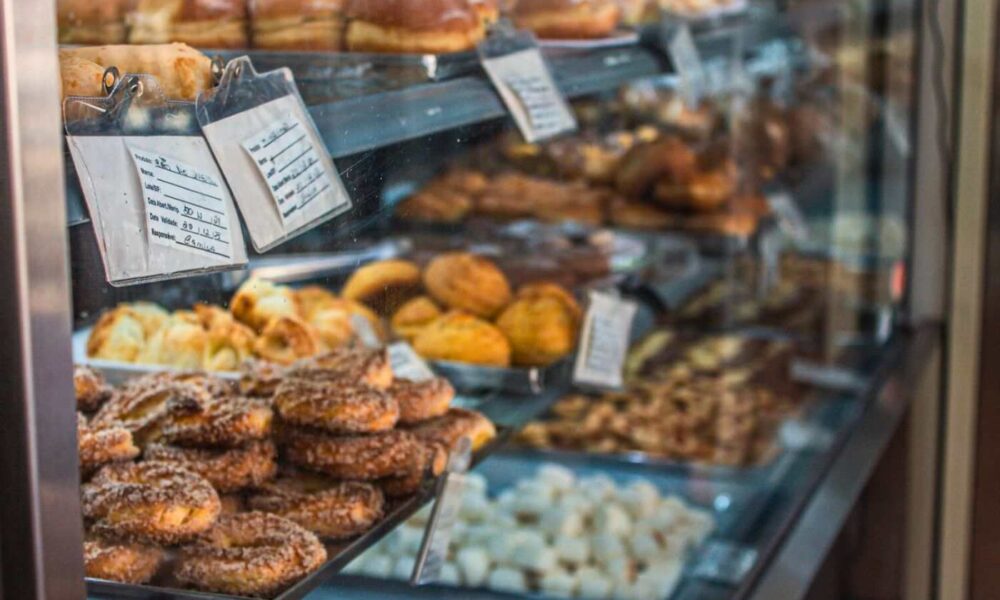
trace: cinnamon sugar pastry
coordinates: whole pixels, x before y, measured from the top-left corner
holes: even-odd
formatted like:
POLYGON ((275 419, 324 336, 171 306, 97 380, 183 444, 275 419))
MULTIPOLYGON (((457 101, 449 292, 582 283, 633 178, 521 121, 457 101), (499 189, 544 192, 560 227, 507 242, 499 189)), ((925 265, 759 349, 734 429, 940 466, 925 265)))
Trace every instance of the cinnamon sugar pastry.
POLYGON ((85 571, 87 577, 133 584, 145 584, 156 574, 166 557, 165 551, 155 546, 113 540, 97 535, 89 534, 84 537, 83 551, 85 571))
POLYGON ((148 445, 143 453, 144 459, 171 463, 187 469, 203 477, 220 493, 230 493, 261 485, 273 478, 277 470, 276 451, 274 443, 270 440, 259 440, 238 448, 224 449, 185 448, 161 444, 148 445))
POLYGON ((334 436, 305 429, 288 427, 281 430, 281 441, 287 460, 296 465, 342 479, 369 481, 409 473, 415 461, 419 460, 421 449, 418 439, 408 431, 396 430, 364 435, 334 436))
POLYGON ((276 390, 273 403, 284 422, 294 425, 309 426, 335 433, 370 433, 392 429, 400 417, 400 406, 392 395, 372 387, 354 384, 348 381, 328 381, 293 378, 285 380, 276 390))
POLYGON ((109 463, 127 461, 137 457, 140 451, 133 443, 132 434, 125 428, 113 425, 92 427, 82 413, 77 413, 77 430, 80 467, 82 474, 87 475, 99 467, 109 463))
POLYGON ((103 376, 87 366, 75 365, 73 375, 74 387, 78 411, 90 412, 96 410, 112 396, 112 389, 105 381, 103 376))

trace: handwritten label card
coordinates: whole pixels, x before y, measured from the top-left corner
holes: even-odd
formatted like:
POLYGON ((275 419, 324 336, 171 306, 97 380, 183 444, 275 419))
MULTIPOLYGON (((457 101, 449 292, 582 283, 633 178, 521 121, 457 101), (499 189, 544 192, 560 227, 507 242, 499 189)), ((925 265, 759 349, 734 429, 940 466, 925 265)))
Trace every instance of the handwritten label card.
POLYGON ((620 388, 623 384, 623 367, 628 349, 632 323, 638 308, 635 302, 624 300, 608 293, 592 291, 582 330, 580 346, 574 367, 573 377, 574 383, 602 388, 620 388))
POLYGON ((243 146, 250 154, 267 183, 268 188, 278 207, 279 214, 286 225, 300 215, 304 214, 311 203, 321 198, 323 194, 331 195, 332 182, 320 162, 320 152, 312 143, 301 122, 292 114, 287 114, 262 131, 255 134, 243 142, 243 146))
POLYGON ((141 184, 145 206, 146 229, 149 243, 179 249, 187 252, 218 259, 230 260, 232 256, 228 209, 219 181, 194 167, 169 157, 129 147, 141 184))
POLYGON ((393 372, 398 378, 414 381, 422 381, 433 379, 435 375, 428 365, 416 352, 408 342, 397 342, 388 346, 389 357, 393 372))
POLYGON ((326 147, 306 109, 297 95, 290 94, 202 125, 203 132, 227 180, 242 214, 255 248, 260 252, 264 252, 291 238, 350 210, 351 200, 341 181, 326 147))
POLYGON ((426 527, 424 535, 410 581, 413 586, 433 582, 439 578, 441 569, 446 560, 453 529, 461 507, 467 472, 471 463, 471 443, 469 437, 462 437, 451 452, 446 470, 438 482, 436 500, 426 527))
POLYGON ((562 133, 577 130, 577 124, 573 114, 551 76, 538 48, 529 48, 508 54, 483 60, 483 66, 511 113, 525 140, 534 143, 562 133))

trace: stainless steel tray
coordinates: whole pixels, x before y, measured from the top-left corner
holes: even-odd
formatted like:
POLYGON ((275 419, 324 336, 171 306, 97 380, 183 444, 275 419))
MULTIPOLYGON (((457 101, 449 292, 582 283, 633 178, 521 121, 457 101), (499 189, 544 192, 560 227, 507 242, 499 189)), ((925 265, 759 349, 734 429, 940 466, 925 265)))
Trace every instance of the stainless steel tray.
POLYGON ((489 391, 499 391, 522 395, 536 395, 550 389, 567 387, 570 383, 572 368, 572 359, 565 359, 546 367, 519 368, 515 367, 506 368, 490 367, 447 361, 433 361, 429 364, 435 372, 448 379, 459 392, 470 393, 489 391))
MULTIPOLYGON (((434 498, 435 480, 426 480, 420 492, 393 507, 379 524, 357 538, 345 543, 327 544, 328 560, 323 566, 277 596, 274 600, 297 600, 306 596, 324 583, 365 550, 394 529, 434 498)), ((126 598, 157 600, 186 600, 230 598, 245 598, 241 596, 234 596, 163 587, 127 584, 88 578, 86 582, 88 597, 95 600, 108 600, 126 598)), ((473 455, 473 465, 477 465, 504 443, 513 431, 509 427, 497 426, 497 437, 473 455)))
MULTIPOLYGON (((494 455, 475 470, 487 478, 489 495, 494 496, 532 473, 543 462, 556 462, 570 469, 578 476, 605 475, 620 485, 641 479, 651 482, 661 493, 680 496, 691 504, 711 512, 716 521, 716 529, 704 545, 689 557, 682 579, 677 589, 681 589, 702 561, 711 560, 707 550, 712 543, 738 539, 751 521, 755 520, 760 508, 770 494, 770 488, 756 484, 748 485, 741 482, 702 479, 695 476, 637 465, 601 463, 584 456, 567 457, 552 461, 544 457, 512 453, 505 450, 494 455)), ((321 591, 324 600, 343 599, 366 600, 372 598, 387 599, 434 598, 442 599, 517 598, 548 599, 552 597, 539 594, 513 594, 483 589, 459 588, 436 584, 413 587, 404 582, 351 575, 340 575, 321 591)))

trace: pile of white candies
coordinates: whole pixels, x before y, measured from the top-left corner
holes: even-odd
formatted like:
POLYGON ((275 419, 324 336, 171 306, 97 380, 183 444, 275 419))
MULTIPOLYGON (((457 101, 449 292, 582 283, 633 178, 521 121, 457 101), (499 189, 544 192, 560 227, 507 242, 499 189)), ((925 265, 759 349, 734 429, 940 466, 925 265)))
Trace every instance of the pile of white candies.
MULTIPOLYGON (((709 535, 715 524, 708 512, 688 507, 676 496, 661 497, 654 484, 639 479, 621 488, 605 475, 576 478, 571 470, 553 463, 541 466, 533 478, 522 480, 493 499, 486 497, 486 480, 474 472, 468 475, 460 514, 453 531, 448 558, 441 571, 440 583, 455 586, 482 587, 513 593, 540 593, 545 596, 569 598, 666 599, 678 583, 686 555, 709 535)), ((382 578, 409 579, 429 512, 427 507, 350 564, 346 572, 382 578)))

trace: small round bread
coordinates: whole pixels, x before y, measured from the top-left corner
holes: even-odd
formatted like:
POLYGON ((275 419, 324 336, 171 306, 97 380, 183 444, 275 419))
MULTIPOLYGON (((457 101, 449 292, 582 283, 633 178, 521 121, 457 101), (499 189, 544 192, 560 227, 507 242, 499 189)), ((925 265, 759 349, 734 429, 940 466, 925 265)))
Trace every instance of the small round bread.
POLYGON ((428 296, 418 296, 406 302, 392 315, 390 323, 393 333, 397 336, 410 342, 428 325, 443 314, 440 308, 428 296))
POLYGON ((378 389, 346 381, 330 381, 290 378, 278 386, 273 401, 275 407, 284 422, 295 425, 312 427, 334 433, 371 433, 392 429, 400 417, 400 406, 392 395, 378 389))
POLYGON ((579 315, 567 309, 566 305, 562 299, 548 296, 516 298, 497 318, 497 326, 509 340, 512 350, 512 361, 515 365, 528 367, 549 365, 570 354, 575 349, 579 323, 579 315))
POLYGON ((226 448, 237 447, 251 441, 265 439, 270 435, 274 411, 261 400, 235 396, 213 397, 201 403, 199 410, 173 414, 166 417, 161 427, 161 439, 167 443, 185 446, 204 446, 226 448))
POLYGON ((104 466, 89 483, 82 485, 81 501, 84 517, 93 522, 93 530, 97 533, 155 543, 174 544, 186 541, 211 527, 220 513, 220 503, 217 493, 205 479, 188 470, 169 463, 150 461, 138 463, 121 463, 104 466))
POLYGON ((143 453, 144 459, 171 463, 187 469, 203 477, 220 493, 230 493, 261 485, 273 478, 277 470, 275 444, 270 440, 259 440, 238 448, 224 449, 185 448, 162 444, 153 444, 146 447, 143 453))
POLYGON ((158 571, 166 556, 163 550, 154 546, 110 540, 101 536, 87 534, 84 539, 83 550, 86 577, 132 584, 143 584, 148 582, 158 571))
POLYGON ((112 389, 104 380, 103 376, 86 366, 76 365, 74 368, 73 377, 77 409, 84 412, 90 412, 96 410, 112 396, 112 389))
POLYGON ((289 364, 301 359, 316 355, 322 348, 321 342, 313 327, 296 316, 278 316, 269 321, 254 344, 254 352, 260 358, 281 364, 289 364))
POLYGON ((230 302, 230 310, 236 319, 259 332, 273 320, 278 317, 294 317, 298 315, 295 297, 293 292, 289 287, 279 286, 267 281, 251 278, 246 281, 237 291, 230 302))
POLYGON ((453 252, 439 255, 429 263, 424 273, 424 283, 427 290, 434 299, 453 309, 463 310, 480 317, 491 318, 510 302, 511 296, 510 287, 506 277, 494 263, 486 258, 465 252, 453 252))
POLYGON ((444 445, 447 449, 453 449, 462 437, 469 437, 473 451, 480 448, 496 436, 496 429, 492 422, 479 412, 458 408, 451 408, 445 415, 426 421, 408 429, 415 436, 425 444, 436 443, 444 445))
POLYGON ((511 357, 510 343, 504 334, 492 323, 460 311, 451 311, 423 328, 413 341, 414 350, 423 357, 432 360, 450 361, 497 367, 506 367, 510 365, 511 357))
POLYGON ((249 498, 248 503, 251 509, 277 514, 293 521, 323 538, 334 539, 345 539, 364 533, 379 521, 384 513, 384 496, 378 488, 370 484, 358 482, 336 481, 323 476, 309 473, 296 472, 284 474, 273 481, 260 487, 258 492, 249 498))
POLYGON ((294 290, 293 295, 299 315, 307 320, 311 320, 314 314, 337 304, 339 300, 335 294, 322 286, 314 285, 308 285, 294 290))
POLYGON ((617 0, 522 0, 516 3, 513 13, 514 23, 519 28, 531 30, 540 38, 561 39, 600 38, 611 34, 617 26, 621 17, 621 8, 617 0))
POLYGON ((457 52, 473 49, 486 33, 482 22, 471 8, 467 0, 422 0, 416 3, 409 0, 350 0, 347 5, 348 27, 346 35, 346 43, 349 50, 357 52, 422 53, 435 54, 457 52))
POLYGON ((182 548, 175 576, 183 583, 204 591, 242 596, 271 597, 321 566, 327 559, 326 550, 314 534, 291 521, 275 515, 259 511, 221 516, 215 526, 202 534, 192 543, 182 548))
POLYGON ((407 300, 419 292, 421 284, 421 271, 417 265, 409 261, 397 259, 392 259, 372 262, 357 269, 349 278, 341 291, 341 295, 345 298, 366 304, 382 314, 389 315, 407 300))
POLYGON ((383 478, 377 483, 388 498, 399 498, 409 496, 419 491, 427 477, 435 477, 441 474, 446 467, 449 454, 447 449, 441 444, 433 443, 422 444, 418 460, 414 462, 410 471, 406 474, 383 478))
POLYGON ((166 379, 145 378, 117 389, 112 396, 101 408, 89 423, 95 427, 120 426, 131 432, 139 445, 158 439, 163 421, 170 415, 199 411, 203 405, 211 399, 211 395, 206 389, 195 384, 166 379))
POLYGON ((409 432, 395 429, 384 432, 364 435, 336 436, 305 429, 288 427, 282 429, 281 435, 284 452, 287 459, 295 465, 342 479, 368 481, 408 473, 420 456, 420 444, 415 436, 409 432))
POLYGON ((395 399, 399 406, 399 423, 405 425, 414 424, 435 417, 441 416, 447 412, 455 395, 455 390, 447 379, 438 377, 422 381, 414 381, 402 379, 396 379, 387 393, 395 399))
POLYGON ((350 384, 360 384, 379 389, 386 389, 393 383, 393 375, 387 352, 382 349, 374 349, 348 345, 293 365, 286 373, 286 377, 320 381, 338 381, 350 384))
POLYGON ((91 427, 83 414, 77 412, 77 427, 79 458, 81 472, 86 475, 106 464, 131 460, 138 456, 140 450, 133 442, 132 434, 125 428, 117 426, 91 427))

